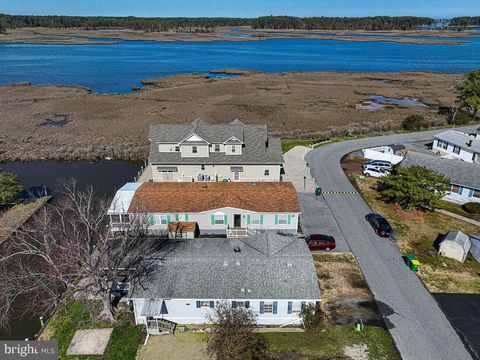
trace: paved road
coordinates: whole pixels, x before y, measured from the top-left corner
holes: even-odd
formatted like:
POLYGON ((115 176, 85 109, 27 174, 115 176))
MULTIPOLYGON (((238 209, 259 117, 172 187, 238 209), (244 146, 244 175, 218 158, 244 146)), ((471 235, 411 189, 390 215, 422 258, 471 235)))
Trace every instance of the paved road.
MULTIPOLYGON (((326 202, 329 207, 358 262, 371 290, 375 296, 381 312, 403 358, 407 360, 422 359, 441 360, 472 359, 464 345, 437 303, 425 288, 416 275, 405 266, 402 260, 400 251, 390 240, 377 237, 364 217, 371 210, 360 195, 329 194, 324 196, 326 202)), ((355 191, 355 189, 346 177, 340 165, 341 158, 351 152, 362 148, 385 145, 393 143, 419 141, 427 140, 440 130, 410 134, 403 134, 362 139, 325 145, 310 152, 306 157, 316 182, 325 192, 344 192, 355 191)), ((471 132, 472 127, 462 129, 471 132)))

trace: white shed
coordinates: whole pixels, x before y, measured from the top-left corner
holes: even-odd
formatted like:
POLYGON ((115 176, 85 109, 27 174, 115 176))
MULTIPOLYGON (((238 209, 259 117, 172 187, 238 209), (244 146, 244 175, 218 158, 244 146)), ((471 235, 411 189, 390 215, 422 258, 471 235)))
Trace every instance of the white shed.
POLYGON ((468 254, 471 244, 469 237, 465 234, 459 231, 452 230, 448 232, 448 233, 440 244, 439 249, 439 254, 442 256, 451 258, 461 262, 463 262, 468 254))
POLYGON ((472 235, 470 238, 471 246, 470 251, 469 249, 471 255, 479 262, 480 262, 480 234, 478 235, 472 235))

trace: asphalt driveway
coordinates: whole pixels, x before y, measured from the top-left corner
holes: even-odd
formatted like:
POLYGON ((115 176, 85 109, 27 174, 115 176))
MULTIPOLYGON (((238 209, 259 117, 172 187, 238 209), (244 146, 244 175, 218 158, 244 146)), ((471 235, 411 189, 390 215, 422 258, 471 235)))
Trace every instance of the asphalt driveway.
MULTIPOLYGON (((379 308, 401 354, 403 359, 429 359, 433 360, 472 359, 462 341, 440 307, 415 274, 405 266, 399 250, 390 240, 377 237, 365 219, 365 215, 371 211, 361 196, 346 196, 336 192, 355 192, 354 187, 345 176, 340 164, 342 157, 351 152, 364 148, 385 145, 393 143, 419 141, 431 139, 433 135, 444 130, 432 131, 361 139, 325 145, 308 153, 306 157, 316 182, 325 191, 334 193, 325 197, 325 201, 336 221, 350 248, 356 257, 366 280, 377 301, 379 308)), ((471 131, 474 127, 470 127, 465 131, 471 131)))

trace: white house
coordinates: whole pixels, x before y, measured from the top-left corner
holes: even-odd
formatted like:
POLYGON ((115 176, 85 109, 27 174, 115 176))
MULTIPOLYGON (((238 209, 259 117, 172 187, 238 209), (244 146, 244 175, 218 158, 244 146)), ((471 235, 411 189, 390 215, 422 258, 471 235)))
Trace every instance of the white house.
POLYGON ((408 152, 400 166, 406 166, 419 165, 441 174, 450 180, 450 192, 444 198, 444 200, 460 204, 471 202, 480 202, 480 167, 476 164, 454 160, 427 154, 415 152, 408 152))
POLYGON ((448 232, 448 233, 440 244, 439 247, 439 255, 442 256, 451 258, 456 260, 460 262, 464 262, 467 255, 471 246, 471 243, 469 237, 460 231, 453 230, 448 232))
POLYGON ((280 138, 268 136, 266 125, 247 125, 238 120, 225 124, 210 124, 198 119, 188 124, 158 124, 150 127, 150 149, 149 164, 145 172, 147 181, 161 182, 180 181, 188 182, 197 181, 206 182, 221 181, 279 181, 281 176, 281 168, 283 160, 280 138))
POLYGON ((480 127, 475 134, 468 134, 458 131, 448 130, 434 136, 434 142, 433 140, 432 150, 444 156, 454 159, 458 159, 466 162, 480 164, 480 127))
POLYGON ((265 233, 242 239, 218 239, 172 240, 163 248, 155 278, 146 284, 132 284, 129 296, 134 309, 136 324, 146 324, 148 332, 154 334, 158 332, 158 319, 164 319, 179 324, 201 324, 209 322, 209 315, 218 302, 227 302, 236 307, 242 307, 252 310, 258 317, 256 322, 260 325, 276 325, 299 324, 302 304, 314 304, 320 301, 320 292, 315 268, 312 257, 304 240, 291 236, 265 233))
MULTIPOLYGON (((196 223, 200 234, 219 234, 231 237, 240 236, 246 236, 250 233, 261 232, 278 232, 296 234, 301 210, 296 191, 291 182, 220 182, 214 183, 188 182, 152 182, 150 183, 128 183, 118 191, 108 212, 112 231, 120 231, 140 214, 147 214, 150 222, 148 231, 153 234, 158 234, 170 232, 175 228, 173 223, 196 223)), ((178 234, 184 237, 189 235, 178 234)))

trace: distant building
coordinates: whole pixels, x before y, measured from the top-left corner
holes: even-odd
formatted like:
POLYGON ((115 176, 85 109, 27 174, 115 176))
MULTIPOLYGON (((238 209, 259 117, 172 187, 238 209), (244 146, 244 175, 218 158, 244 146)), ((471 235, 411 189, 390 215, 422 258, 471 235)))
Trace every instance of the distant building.
POLYGON ((442 155, 450 157, 450 158, 462 160, 466 162, 480 164, 480 127, 475 134, 468 134, 458 131, 448 130, 434 136, 432 150, 437 152, 442 155))
POLYGON ((193 225, 188 223, 196 223, 200 234, 211 234, 226 235, 230 237, 240 237, 257 232, 278 232, 296 234, 301 210, 296 191, 291 182, 269 182, 249 183, 245 182, 209 183, 160 182, 158 183, 128 183, 117 192, 108 212, 110 219, 112 231, 120 231, 140 214, 148 214, 150 225, 148 231, 155 234, 172 233, 173 222, 183 222, 189 229, 175 237, 190 237, 194 231, 193 225))
POLYGON ((438 156, 415 152, 408 152, 400 166, 408 167, 414 165, 418 165, 437 172, 450 179, 450 191, 443 199, 454 203, 463 204, 469 202, 480 202, 480 166, 475 164, 443 158, 438 156))
POLYGON ((471 244, 469 237, 460 231, 453 230, 448 232, 448 233, 440 244, 439 247, 439 255, 442 256, 451 258, 456 260, 460 262, 464 262, 470 250, 471 244))
POLYGON ((317 276, 312 257, 304 240, 296 237, 265 233, 242 239, 214 239, 176 240, 166 245, 159 256, 163 260, 159 262, 156 274, 149 283, 134 285, 129 296, 133 305, 136 324, 146 324, 148 333, 156 333, 163 319, 179 324, 199 324, 208 323, 209 317, 218 302, 226 302, 235 307, 242 307, 250 310, 258 316, 257 321, 258 325, 292 325, 301 323, 300 313, 303 304, 315 304, 321 300, 317 276))
POLYGON ((238 120, 225 124, 210 124, 198 119, 188 124, 161 124, 150 126, 150 149, 149 164, 145 174, 149 174, 147 181, 162 182, 180 181, 185 182, 197 181, 202 182, 225 181, 279 181, 281 176, 281 168, 283 160, 280 138, 268 136, 266 125, 247 125, 238 120))

